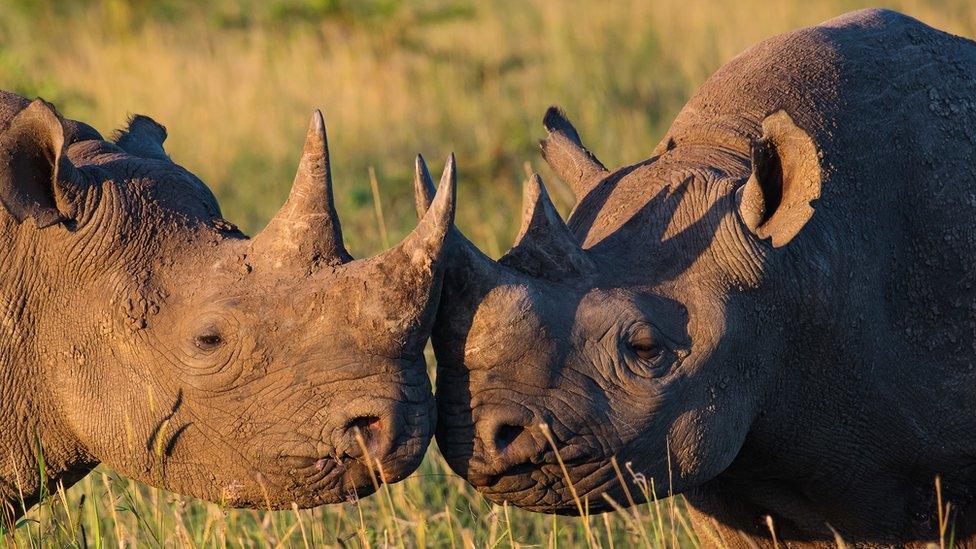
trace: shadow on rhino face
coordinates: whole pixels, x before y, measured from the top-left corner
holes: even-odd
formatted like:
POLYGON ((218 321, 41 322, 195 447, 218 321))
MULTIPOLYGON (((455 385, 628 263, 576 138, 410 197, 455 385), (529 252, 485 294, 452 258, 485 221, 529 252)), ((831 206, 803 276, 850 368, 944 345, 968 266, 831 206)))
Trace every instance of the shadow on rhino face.
MULTIPOLYGON (((653 495, 662 496, 721 471, 734 454, 741 439, 712 436, 723 421, 709 372, 702 374, 704 364, 736 360, 727 356, 727 326, 722 311, 726 304, 708 278, 722 273, 704 273, 704 278, 688 277, 688 270, 707 252, 726 225, 732 203, 731 195, 707 201, 702 194, 721 173, 685 166, 660 171, 648 162, 609 176, 577 206, 571 224, 577 234, 599 235, 584 253, 594 266, 582 273, 553 279, 550 272, 539 273, 537 265, 573 253, 564 250, 578 243, 565 227, 551 226, 559 214, 525 220, 514 249, 498 265, 470 250, 463 237, 455 239, 433 340, 438 361, 438 445, 450 465, 488 498, 538 511, 571 514, 612 510, 604 494, 624 506, 653 495), (605 235, 592 229, 595 215, 613 194, 636 182, 669 181, 605 235), (526 250, 534 237, 547 244, 542 251, 526 250), (535 259, 529 273, 513 257, 535 259), (553 245, 554 238, 572 240, 553 245)), ((549 207, 525 205, 523 212, 538 212, 549 207)))
MULTIPOLYGON (((669 398, 683 390, 684 377, 673 372, 688 355, 687 313, 681 304, 663 297, 637 295, 615 289, 584 289, 538 281, 525 285, 501 286, 481 301, 465 345, 476 352, 461 369, 439 357, 437 442, 450 466, 493 502, 506 502, 537 511, 572 514, 581 512, 575 499, 586 500, 588 513, 612 510, 602 493, 623 504, 629 499, 643 502, 646 487, 633 484, 633 473, 645 473, 648 478, 668 469, 667 437, 669 419, 688 412, 681 400, 669 398), (620 356, 608 348, 635 329, 647 329, 646 318, 674 318, 673 324, 655 320, 659 335, 676 346, 657 362, 635 359, 613 364, 620 356), (615 459, 631 493, 628 497, 610 460, 615 459), (510 325, 499 325, 485 319, 510 319, 510 325)), ((657 476, 657 486, 667 492, 667 480, 657 476)))
MULTIPOLYGON (((590 231, 597 220, 599 213, 621 181, 636 170, 652 164, 659 157, 653 157, 646 161, 616 170, 603 179, 588 192, 575 206, 567 225, 578 238, 585 237, 590 231)), ((663 194, 658 196, 663 199, 663 194)))

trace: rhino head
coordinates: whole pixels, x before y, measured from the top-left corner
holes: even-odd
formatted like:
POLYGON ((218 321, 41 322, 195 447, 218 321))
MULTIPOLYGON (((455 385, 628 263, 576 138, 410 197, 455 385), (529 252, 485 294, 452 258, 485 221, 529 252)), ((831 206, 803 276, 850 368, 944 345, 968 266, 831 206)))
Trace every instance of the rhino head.
MULTIPOLYGON (((25 438, 0 447, 17 449, 18 457, 2 467, 6 495, 20 487, 29 503, 37 494, 37 454, 43 451, 50 483, 76 480, 101 461, 133 478, 177 492, 235 506, 270 507, 313 506, 371 493, 379 482, 398 482, 418 466, 434 431, 434 402, 422 352, 436 311, 441 280, 444 241, 454 213, 454 170, 449 162, 433 206, 412 232, 390 251, 355 261, 345 249, 332 195, 331 166, 322 114, 314 113, 290 196, 268 226, 252 240, 223 218, 211 192, 197 177, 171 161, 163 148, 165 129, 147 117, 136 117, 113 143, 81 131, 39 99, 19 112, 1 135, 0 198, 5 206, 0 227, 10 238, 1 250, 4 312, 0 352, 13 373, 2 382, 3 400, 21 419, 3 436, 25 438)), ((13 414, 3 413, 6 428, 14 425, 13 414)))
MULTIPOLYGON (((819 191, 819 170, 813 142, 781 112, 768 118, 751 154, 691 144, 664 143, 652 160, 610 172, 586 149, 569 121, 553 108, 544 119, 550 135, 542 142, 544 156, 557 174, 573 187, 579 201, 568 224, 563 222, 537 175, 525 183, 522 222, 514 247, 496 263, 482 254, 456 230, 449 238, 450 263, 432 339, 437 358, 438 445, 451 467, 492 500, 540 511, 571 514, 611 509, 604 493, 622 506, 697 486, 723 471, 735 459, 767 396, 776 386, 775 362, 781 351, 770 334, 785 327, 758 321, 781 291, 765 274, 811 216, 810 203, 819 191), (769 300, 754 299, 761 286, 768 290, 769 300)), ((416 188, 420 214, 435 192, 429 176, 416 188)))

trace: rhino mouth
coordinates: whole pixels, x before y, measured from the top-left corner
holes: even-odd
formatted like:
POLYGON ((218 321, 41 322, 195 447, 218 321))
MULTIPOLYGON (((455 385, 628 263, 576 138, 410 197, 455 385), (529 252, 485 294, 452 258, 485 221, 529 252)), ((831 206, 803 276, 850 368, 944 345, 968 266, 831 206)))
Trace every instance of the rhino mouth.
POLYGON ((528 476, 538 469, 537 464, 525 463, 513 466, 504 471, 497 473, 480 475, 476 473, 471 474, 468 479, 477 489, 490 489, 504 479, 510 477, 528 476))
POLYGON ((282 465, 291 466, 289 472, 291 476, 301 478, 303 484, 309 488, 316 489, 335 490, 350 474, 356 472, 351 470, 349 460, 340 460, 333 457, 301 456, 283 456, 281 461, 282 465))
MULTIPOLYGON (((530 511, 564 515, 579 515, 581 506, 585 513, 600 513, 614 510, 612 506, 605 498, 604 493, 618 503, 626 506, 624 494, 610 462, 611 458, 594 453, 580 451, 564 453, 561 466, 554 453, 548 452, 532 460, 508 466, 502 469, 492 469, 491 459, 480 456, 467 456, 459 473, 490 501, 499 504, 507 503, 530 511)), ((462 465, 453 455, 455 464, 462 465)))
POLYGON ((588 464, 606 462, 609 458, 604 459, 602 456, 590 454, 585 455, 581 454, 571 457, 566 457, 561 454, 562 466, 551 451, 530 458, 523 462, 501 467, 493 466, 492 459, 469 457, 468 472, 468 481, 477 488, 489 488, 510 477, 520 477, 549 476, 557 475, 564 480, 566 476, 561 469, 563 465, 569 472, 572 479, 572 472, 579 468, 586 468, 588 464))
POLYGON ((329 503, 352 502, 373 494, 382 484, 400 482, 419 467, 429 437, 415 436, 402 443, 396 457, 385 456, 381 459, 331 455, 283 455, 278 459, 279 471, 273 475, 256 474, 255 479, 259 485, 264 484, 270 493, 291 494, 281 501, 261 502, 274 508, 290 508, 293 501, 303 508, 329 503))
POLYGON ((528 464, 518 465, 501 474, 480 478, 474 476, 469 478, 473 485, 488 499, 498 504, 508 503, 530 511, 564 515, 579 515, 581 508, 584 513, 600 513, 614 510, 603 494, 618 502, 625 505, 617 480, 604 464, 591 462, 587 464, 564 464, 569 474, 569 482, 558 463, 540 465, 528 464))
POLYGON ((419 467, 432 437, 434 428, 433 399, 415 404, 404 396, 389 402, 383 399, 368 400, 368 405, 353 404, 339 417, 323 421, 319 432, 269 448, 262 447, 251 460, 251 475, 259 487, 263 484, 274 501, 266 502, 263 492, 258 494, 260 505, 287 509, 294 501, 302 508, 359 499, 374 493, 382 484, 399 482, 407 477, 419 467))

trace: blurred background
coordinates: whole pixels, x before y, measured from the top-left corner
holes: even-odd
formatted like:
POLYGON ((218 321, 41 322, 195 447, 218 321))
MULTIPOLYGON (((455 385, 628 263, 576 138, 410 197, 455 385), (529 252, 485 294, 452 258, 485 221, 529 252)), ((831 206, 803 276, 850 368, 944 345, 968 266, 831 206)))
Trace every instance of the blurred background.
MULTIPOLYGON (((374 254, 403 236, 415 225, 411 185, 413 157, 421 151, 438 174, 448 153, 457 152, 459 167, 459 226, 493 257, 506 251, 516 230, 525 161, 541 172, 564 215, 573 204, 537 155, 542 113, 549 104, 560 104, 576 124, 585 142, 609 167, 645 160, 687 98, 715 70, 739 52, 766 37, 872 5, 890 6, 957 35, 976 36, 976 4, 968 0, 810 0, 794 1, 744 0, 499 1, 449 0, 410 3, 396 0, 0 0, 0 87, 31 98, 40 96, 54 103, 64 115, 90 123, 107 136, 132 114, 148 114, 169 128, 168 152, 213 188, 228 219, 254 235, 285 199, 295 170, 309 117, 315 107, 325 112, 334 166, 335 190, 348 248, 358 257, 374 254)), ((694 545, 677 501, 585 521, 534 515, 488 505, 445 468, 434 450, 418 475, 357 506, 343 506, 291 514, 235 511, 183 500, 101 471, 23 521, 13 544, 93 544, 94 534, 107 545, 273 546, 277 544, 432 545, 601 544, 694 545), (587 533, 590 524, 606 534, 587 533)))
MULTIPOLYGON (((551 103, 564 107, 586 142, 607 165, 616 166, 645 159, 689 95, 720 65, 762 38, 870 5, 885 3, 950 32, 970 36, 976 23, 976 7, 969 1, 739 0, 506 1, 290 0, 3 0, 0 5, 0 86, 30 98, 40 96, 56 104, 64 115, 89 122, 107 136, 133 113, 149 114, 169 128, 167 147, 173 157, 212 186, 228 218, 252 234, 260 230, 287 195, 312 109, 324 109, 333 153, 337 200, 351 250, 358 255, 373 254, 384 246, 368 172, 374 170, 389 240, 395 241, 414 225, 410 182, 413 156, 421 151, 437 174, 448 152, 457 152, 460 174, 460 226, 478 243, 495 255, 506 250, 516 232, 524 161, 543 169, 536 142, 544 135, 540 117, 551 103)), ((571 204, 555 190, 564 212, 571 204)))

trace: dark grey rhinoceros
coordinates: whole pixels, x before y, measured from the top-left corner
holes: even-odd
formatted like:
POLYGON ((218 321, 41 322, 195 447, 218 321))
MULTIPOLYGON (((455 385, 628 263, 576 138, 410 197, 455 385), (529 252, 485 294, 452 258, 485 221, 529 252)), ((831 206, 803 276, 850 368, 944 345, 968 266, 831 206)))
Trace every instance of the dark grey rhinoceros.
MULTIPOLYGON (((547 113, 543 154, 555 173, 573 188, 578 202, 564 225, 537 177, 526 185, 522 228, 514 247, 496 264, 456 233, 449 239, 451 261, 432 338, 437 356, 438 443, 450 465, 490 499, 544 512, 579 513, 645 499, 632 473, 641 473, 656 497, 685 493, 703 542, 731 546, 774 545, 765 516, 770 515, 781 544, 833 545, 835 534, 862 545, 920 544, 938 538, 937 476, 957 544, 973 546, 976 524, 976 45, 894 12, 870 9, 764 41, 727 63, 689 100, 649 160, 609 171, 582 144, 577 132, 556 109, 547 113), (545 425, 566 466, 566 476, 541 425, 545 425)), ((418 189, 420 211, 433 194, 428 178, 418 189)))
POLYGON ((181 493, 236 506, 313 506, 373 492, 375 481, 397 482, 418 467, 432 434, 434 403, 423 355, 440 290, 444 239, 454 215, 453 164, 449 165, 435 205, 403 243, 375 257, 354 261, 344 248, 332 197, 329 156, 321 113, 314 114, 297 174, 287 203, 257 237, 249 239, 223 218, 213 195, 199 179, 171 161, 162 146, 167 132, 149 118, 136 116, 112 143, 88 126, 61 118, 49 104, 4 93, 0 94, 0 424, 0 490, 8 521, 36 502, 44 489, 70 485, 102 461, 131 477, 181 493), (41 483, 38 464, 44 463, 46 486, 41 483))

